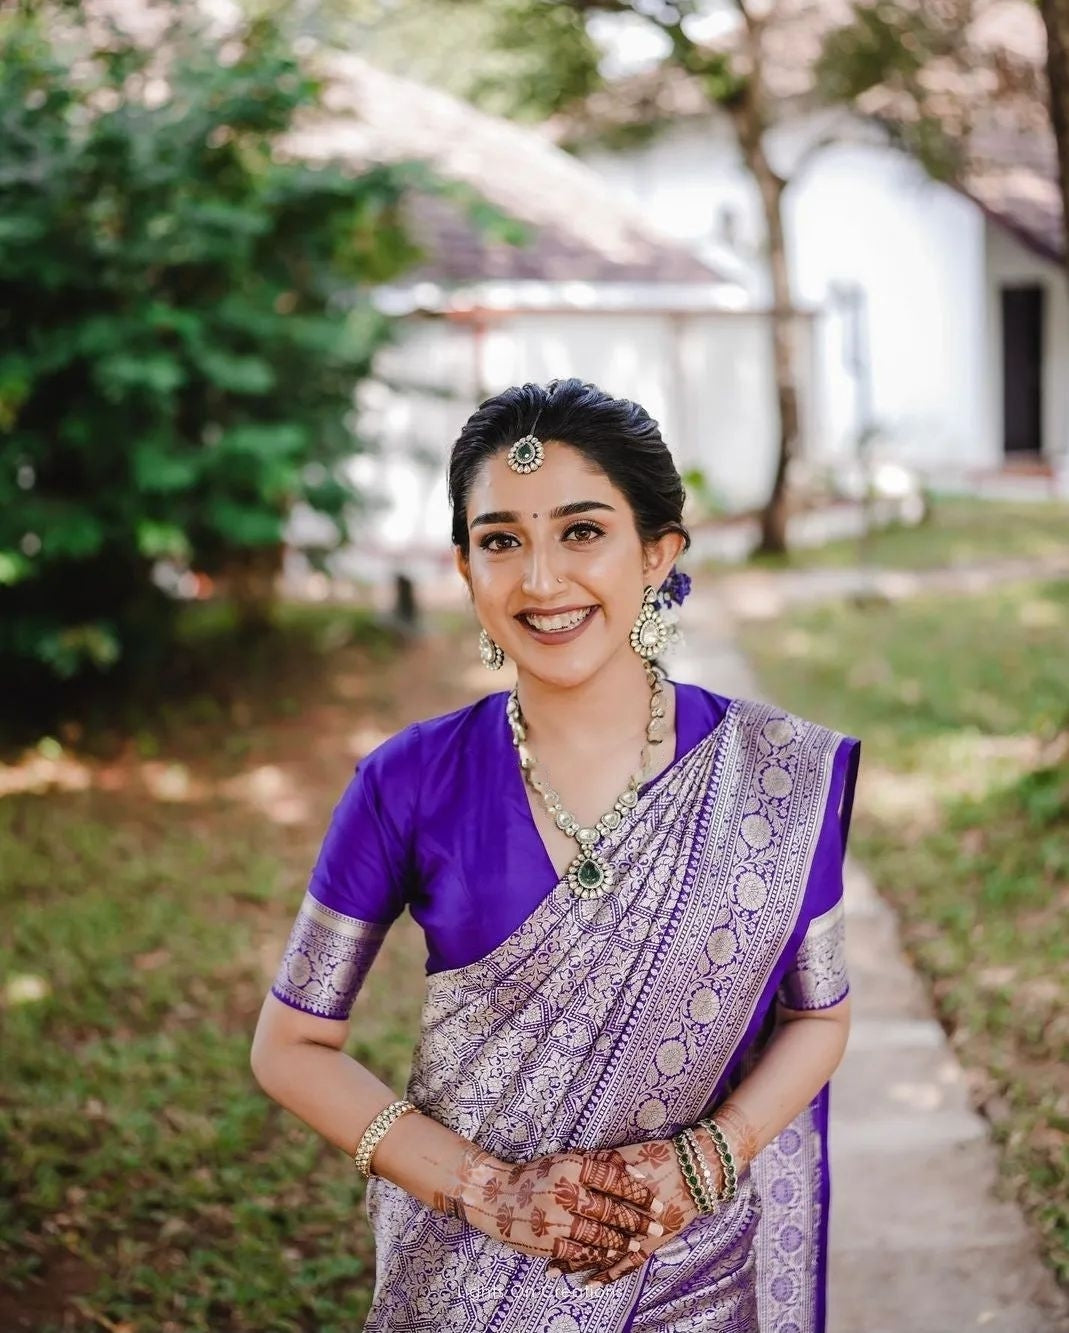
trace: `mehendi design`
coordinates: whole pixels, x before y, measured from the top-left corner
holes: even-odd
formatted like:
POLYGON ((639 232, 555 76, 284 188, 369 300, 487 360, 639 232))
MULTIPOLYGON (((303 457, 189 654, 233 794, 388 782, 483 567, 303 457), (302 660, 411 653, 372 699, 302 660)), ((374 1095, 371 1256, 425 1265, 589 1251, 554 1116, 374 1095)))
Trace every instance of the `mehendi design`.
POLYGON ((563 1153, 528 1164, 505 1163, 474 1147, 465 1152, 456 1173, 456 1187, 435 1193, 432 1207, 508 1244, 528 1255, 555 1256, 564 1271, 616 1262, 646 1236, 654 1220, 648 1213, 612 1191, 622 1190, 653 1205, 652 1191, 629 1176, 625 1160, 614 1151, 595 1154, 563 1153), (601 1189, 585 1183, 586 1178, 600 1183, 601 1189))
POLYGON ((495 1219, 498 1231, 504 1238, 510 1237, 515 1217, 514 1211, 509 1205, 502 1205, 498 1208, 495 1219))
POLYGON ((673 1155, 670 1143, 664 1139, 648 1141, 642 1145, 637 1156, 640 1161, 652 1163, 662 1166, 670 1160, 673 1155))
POLYGON ((739 1168, 749 1164, 756 1156, 759 1149, 759 1140, 755 1129, 737 1104, 729 1101, 716 1109, 713 1117, 729 1139, 733 1155, 739 1168))
POLYGON ((439 1191, 434 1193, 432 1205, 436 1210, 442 1212, 448 1217, 467 1222, 467 1215, 465 1207, 460 1198, 439 1191))

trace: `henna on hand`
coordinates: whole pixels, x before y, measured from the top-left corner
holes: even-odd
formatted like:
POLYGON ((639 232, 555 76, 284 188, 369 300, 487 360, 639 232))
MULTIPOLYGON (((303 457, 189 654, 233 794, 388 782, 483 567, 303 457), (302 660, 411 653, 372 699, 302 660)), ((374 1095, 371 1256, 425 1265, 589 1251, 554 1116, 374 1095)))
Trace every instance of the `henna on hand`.
POLYGON ((614 1262, 605 1259, 587 1280, 588 1285, 600 1286, 627 1276, 643 1265, 649 1257, 681 1231, 697 1216, 697 1209, 688 1191, 674 1150, 670 1140, 653 1140, 644 1143, 626 1146, 615 1150, 631 1165, 641 1162, 653 1188, 665 1207, 657 1216, 663 1230, 662 1236, 648 1235, 641 1240, 639 1247, 614 1262))
POLYGON ((598 1193, 583 1187, 573 1209, 582 1216, 600 1222, 604 1222, 623 1231, 638 1234, 649 1234, 650 1230, 649 1219, 637 1209, 611 1196, 598 1193))
MULTIPOLYGON (((590 1245, 586 1245, 569 1238, 560 1238, 554 1242, 553 1255, 553 1266, 562 1273, 572 1273, 604 1264, 608 1256, 607 1252, 590 1245)), ((621 1251, 613 1251, 616 1260, 620 1259, 621 1251)))
POLYGON ((563 1152, 530 1163, 508 1164, 473 1146, 454 1169, 455 1178, 434 1195, 433 1206, 526 1254, 554 1257, 561 1269, 601 1268, 638 1249, 645 1237, 658 1235, 663 1228, 652 1212, 663 1212, 663 1205, 637 1170, 613 1149, 597 1153, 563 1152))
POLYGON ((619 1279, 641 1267, 650 1256, 643 1249, 625 1256, 610 1268, 600 1270, 587 1280, 586 1286, 602 1286, 619 1279))
POLYGON ((727 1101, 714 1112, 713 1117, 727 1138, 737 1165, 740 1169, 750 1164, 759 1151, 759 1140, 757 1132, 740 1107, 735 1102, 727 1101))
POLYGON ((629 1171, 628 1165, 616 1150, 588 1154, 584 1157, 580 1175, 580 1182, 595 1190, 621 1198, 643 1210, 649 1210, 656 1199, 654 1191, 629 1171))
POLYGON ((436 1210, 442 1212, 448 1217, 467 1222, 467 1214, 462 1200, 458 1197, 447 1194, 441 1191, 436 1191, 433 1196, 432 1207, 436 1210))

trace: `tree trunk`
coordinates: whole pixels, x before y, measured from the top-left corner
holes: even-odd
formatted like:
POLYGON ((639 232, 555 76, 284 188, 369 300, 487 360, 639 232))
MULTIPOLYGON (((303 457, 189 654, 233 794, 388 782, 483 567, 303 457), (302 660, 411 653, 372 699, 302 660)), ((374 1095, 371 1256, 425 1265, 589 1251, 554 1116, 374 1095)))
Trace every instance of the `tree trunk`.
MULTIPOLYGON (((1057 143, 1064 217, 1069 222, 1069 0, 1039 0, 1047 35, 1047 68, 1050 112, 1057 143)), ((1063 244, 1063 261, 1069 274, 1069 245, 1063 244)))
POLYGON ((798 444, 799 420, 794 315, 783 224, 782 203, 786 183, 773 169, 764 148, 759 65, 755 65, 750 90, 731 111, 744 159, 758 186, 766 224, 773 300, 771 328, 779 424, 779 443, 772 488, 761 517, 760 553, 786 553, 787 549, 788 489, 789 464, 798 444))

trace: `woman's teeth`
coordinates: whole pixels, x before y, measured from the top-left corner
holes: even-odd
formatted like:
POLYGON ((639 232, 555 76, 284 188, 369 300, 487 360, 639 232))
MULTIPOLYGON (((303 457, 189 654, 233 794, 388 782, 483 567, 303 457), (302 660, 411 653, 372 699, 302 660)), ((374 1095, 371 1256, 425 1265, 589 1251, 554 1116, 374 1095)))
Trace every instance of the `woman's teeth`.
POLYGON ((527 613, 523 618, 535 631, 546 633, 561 632, 577 627, 591 614, 595 608, 589 607, 581 610, 550 616, 541 616, 527 613))

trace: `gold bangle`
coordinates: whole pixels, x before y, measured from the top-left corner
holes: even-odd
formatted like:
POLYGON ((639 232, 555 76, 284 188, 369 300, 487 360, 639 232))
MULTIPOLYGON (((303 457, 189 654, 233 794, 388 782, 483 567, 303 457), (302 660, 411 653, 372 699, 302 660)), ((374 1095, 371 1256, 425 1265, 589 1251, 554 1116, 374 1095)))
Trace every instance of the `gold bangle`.
POLYGON ((373 1119, 364 1132, 353 1153, 354 1165, 366 1179, 370 1178, 373 1155, 382 1139, 393 1125, 406 1114, 417 1111, 417 1107, 404 1099, 392 1103, 386 1107, 373 1119))

